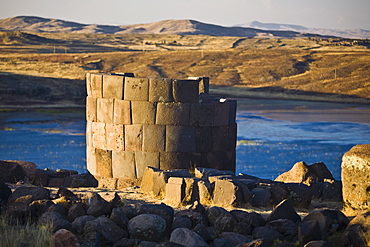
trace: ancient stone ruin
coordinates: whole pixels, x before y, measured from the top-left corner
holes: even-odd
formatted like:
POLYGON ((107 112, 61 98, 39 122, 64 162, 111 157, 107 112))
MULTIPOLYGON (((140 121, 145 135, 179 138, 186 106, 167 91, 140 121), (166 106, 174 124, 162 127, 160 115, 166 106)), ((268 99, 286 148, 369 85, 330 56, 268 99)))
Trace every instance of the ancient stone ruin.
POLYGON ((342 159, 341 170, 342 168, 341 174, 343 186, 343 200, 347 208, 355 210, 364 211, 370 211, 370 144, 363 144, 361 145, 357 145, 351 148, 351 150, 347 152, 343 155, 342 159))
POLYGON ((224 170, 235 171, 236 125, 235 121, 236 111, 236 100, 214 99, 209 96, 209 79, 205 77, 188 78, 184 80, 161 78, 135 78, 131 72, 123 74, 87 74, 87 89, 86 110, 87 170, 98 179, 100 187, 118 188, 123 187, 127 179, 137 179, 142 177, 146 166, 158 168, 162 170, 183 169, 191 169, 195 167, 203 167, 224 170))

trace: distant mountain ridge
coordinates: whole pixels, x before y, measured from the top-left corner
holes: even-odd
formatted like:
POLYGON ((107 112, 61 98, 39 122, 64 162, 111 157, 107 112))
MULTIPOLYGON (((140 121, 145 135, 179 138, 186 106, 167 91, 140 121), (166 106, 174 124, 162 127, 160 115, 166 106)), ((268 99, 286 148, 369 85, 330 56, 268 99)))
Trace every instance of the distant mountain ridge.
POLYGON ((358 29, 337 29, 315 28, 308 28, 304 26, 298 25, 287 24, 269 23, 264 23, 256 21, 238 25, 235 26, 239 27, 254 28, 264 30, 272 30, 287 31, 291 31, 303 33, 313 33, 326 36, 335 36, 345 38, 362 39, 366 39, 370 38, 370 30, 358 29))
MULTIPOLYGON (((326 33, 322 30, 321 34, 314 32, 317 29, 308 29, 302 26, 296 25, 290 25, 254 22, 230 27, 204 23, 193 20, 166 20, 144 24, 120 25, 109 25, 85 24, 57 19, 44 18, 33 16, 17 16, 0 20, 0 31, 26 31, 30 32, 73 33, 131 34, 167 34, 190 35, 234 36, 241 37, 267 37, 286 38, 307 37, 320 36, 324 38, 339 37, 349 37, 349 31, 344 32, 334 31, 325 28, 326 33)), ((370 37, 370 31, 364 30, 359 31, 352 31, 352 36, 361 35, 355 38, 365 38, 370 37)))

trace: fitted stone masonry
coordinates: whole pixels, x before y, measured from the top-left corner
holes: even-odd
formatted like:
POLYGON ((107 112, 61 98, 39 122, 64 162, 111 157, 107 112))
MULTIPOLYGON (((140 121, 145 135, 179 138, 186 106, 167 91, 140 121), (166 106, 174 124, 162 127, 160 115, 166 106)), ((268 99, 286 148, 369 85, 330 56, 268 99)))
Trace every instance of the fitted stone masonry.
POLYGON ((123 180, 141 178, 146 167, 150 166, 164 170, 183 169, 190 169, 194 167, 203 167, 224 170, 235 171, 236 125, 235 121, 236 111, 236 100, 214 99, 209 96, 209 79, 205 77, 193 77, 183 80, 163 78, 137 78, 130 72, 120 74, 87 74, 86 120, 87 170, 99 180, 99 186, 119 188, 123 180))

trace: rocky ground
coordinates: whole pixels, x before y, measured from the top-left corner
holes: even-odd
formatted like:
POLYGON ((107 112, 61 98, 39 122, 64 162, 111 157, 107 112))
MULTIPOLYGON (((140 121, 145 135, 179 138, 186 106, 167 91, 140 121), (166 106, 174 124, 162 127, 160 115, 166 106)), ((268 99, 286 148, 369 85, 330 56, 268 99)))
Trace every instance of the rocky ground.
MULTIPOLYGON (((70 174, 63 179, 64 183, 71 182, 72 187, 78 182, 82 185, 82 175, 73 173, 73 171, 61 170, 57 172, 47 170, 43 172, 37 170, 31 163, 2 161, 2 175, 6 174, 4 168, 11 163, 14 173, 10 177, 15 178, 22 173, 18 166, 23 166, 23 179, 15 182, 0 183, 0 197, 1 211, 8 223, 8 227, 14 226, 14 219, 21 224, 31 224, 36 221, 40 225, 50 225, 54 246, 195 246, 212 246, 216 247, 233 246, 278 246, 282 247, 297 246, 367 246, 370 229, 370 212, 351 217, 341 212, 342 202, 337 200, 310 200, 310 204, 304 208, 293 206, 300 204, 301 195, 294 194, 276 204, 268 204, 259 207, 253 206, 253 201, 239 205, 220 206, 215 202, 202 206, 197 199, 191 203, 169 207, 167 195, 157 198, 148 195, 139 181, 131 181, 128 186, 119 190, 94 187, 81 187, 75 188, 35 186, 45 177, 53 183, 60 181, 55 178, 70 174), (33 184, 24 181, 30 180, 33 176, 33 184)), ((288 173, 308 170, 310 174, 300 183, 313 183, 318 175, 311 173, 319 167, 322 175, 327 176, 322 164, 308 166, 298 162, 291 170, 283 174, 278 180, 293 179, 288 173)), ((209 176, 214 170, 198 170, 209 176)), ((215 190, 217 190, 217 179, 224 181, 225 177, 216 176, 215 190)), ((90 179, 85 175, 85 186, 90 179)), ((229 177, 234 181, 241 178, 229 177)), ((0 227, 1 232, 7 228, 0 227)), ((235 197, 241 197, 237 192, 235 197)), ((145 173, 143 179, 147 179, 145 173)))

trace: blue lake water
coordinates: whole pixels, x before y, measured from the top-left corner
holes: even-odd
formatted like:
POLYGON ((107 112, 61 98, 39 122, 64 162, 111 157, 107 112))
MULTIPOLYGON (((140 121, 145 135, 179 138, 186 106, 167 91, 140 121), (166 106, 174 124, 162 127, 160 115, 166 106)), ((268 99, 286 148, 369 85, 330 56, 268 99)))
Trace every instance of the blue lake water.
MULTIPOLYGON (((238 101, 237 121, 238 125, 237 160, 237 173, 244 173, 264 178, 273 179, 283 172, 288 171, 297 161, 305 161, 308 165, 317 162, 324 162, 336 179, 340 179, 340 167, 342 155, 355 145, 360 144, 370 143, 370 108, 365 106, 297 101, 244 99, 238 101)), ((86 172, 85 138, 85 112, 32 112, 0 112, 0 160, 22 160, 31 161, 37 164, 38 168, 58 169, 59 168, 72 169, 82 172, 86 172)))

